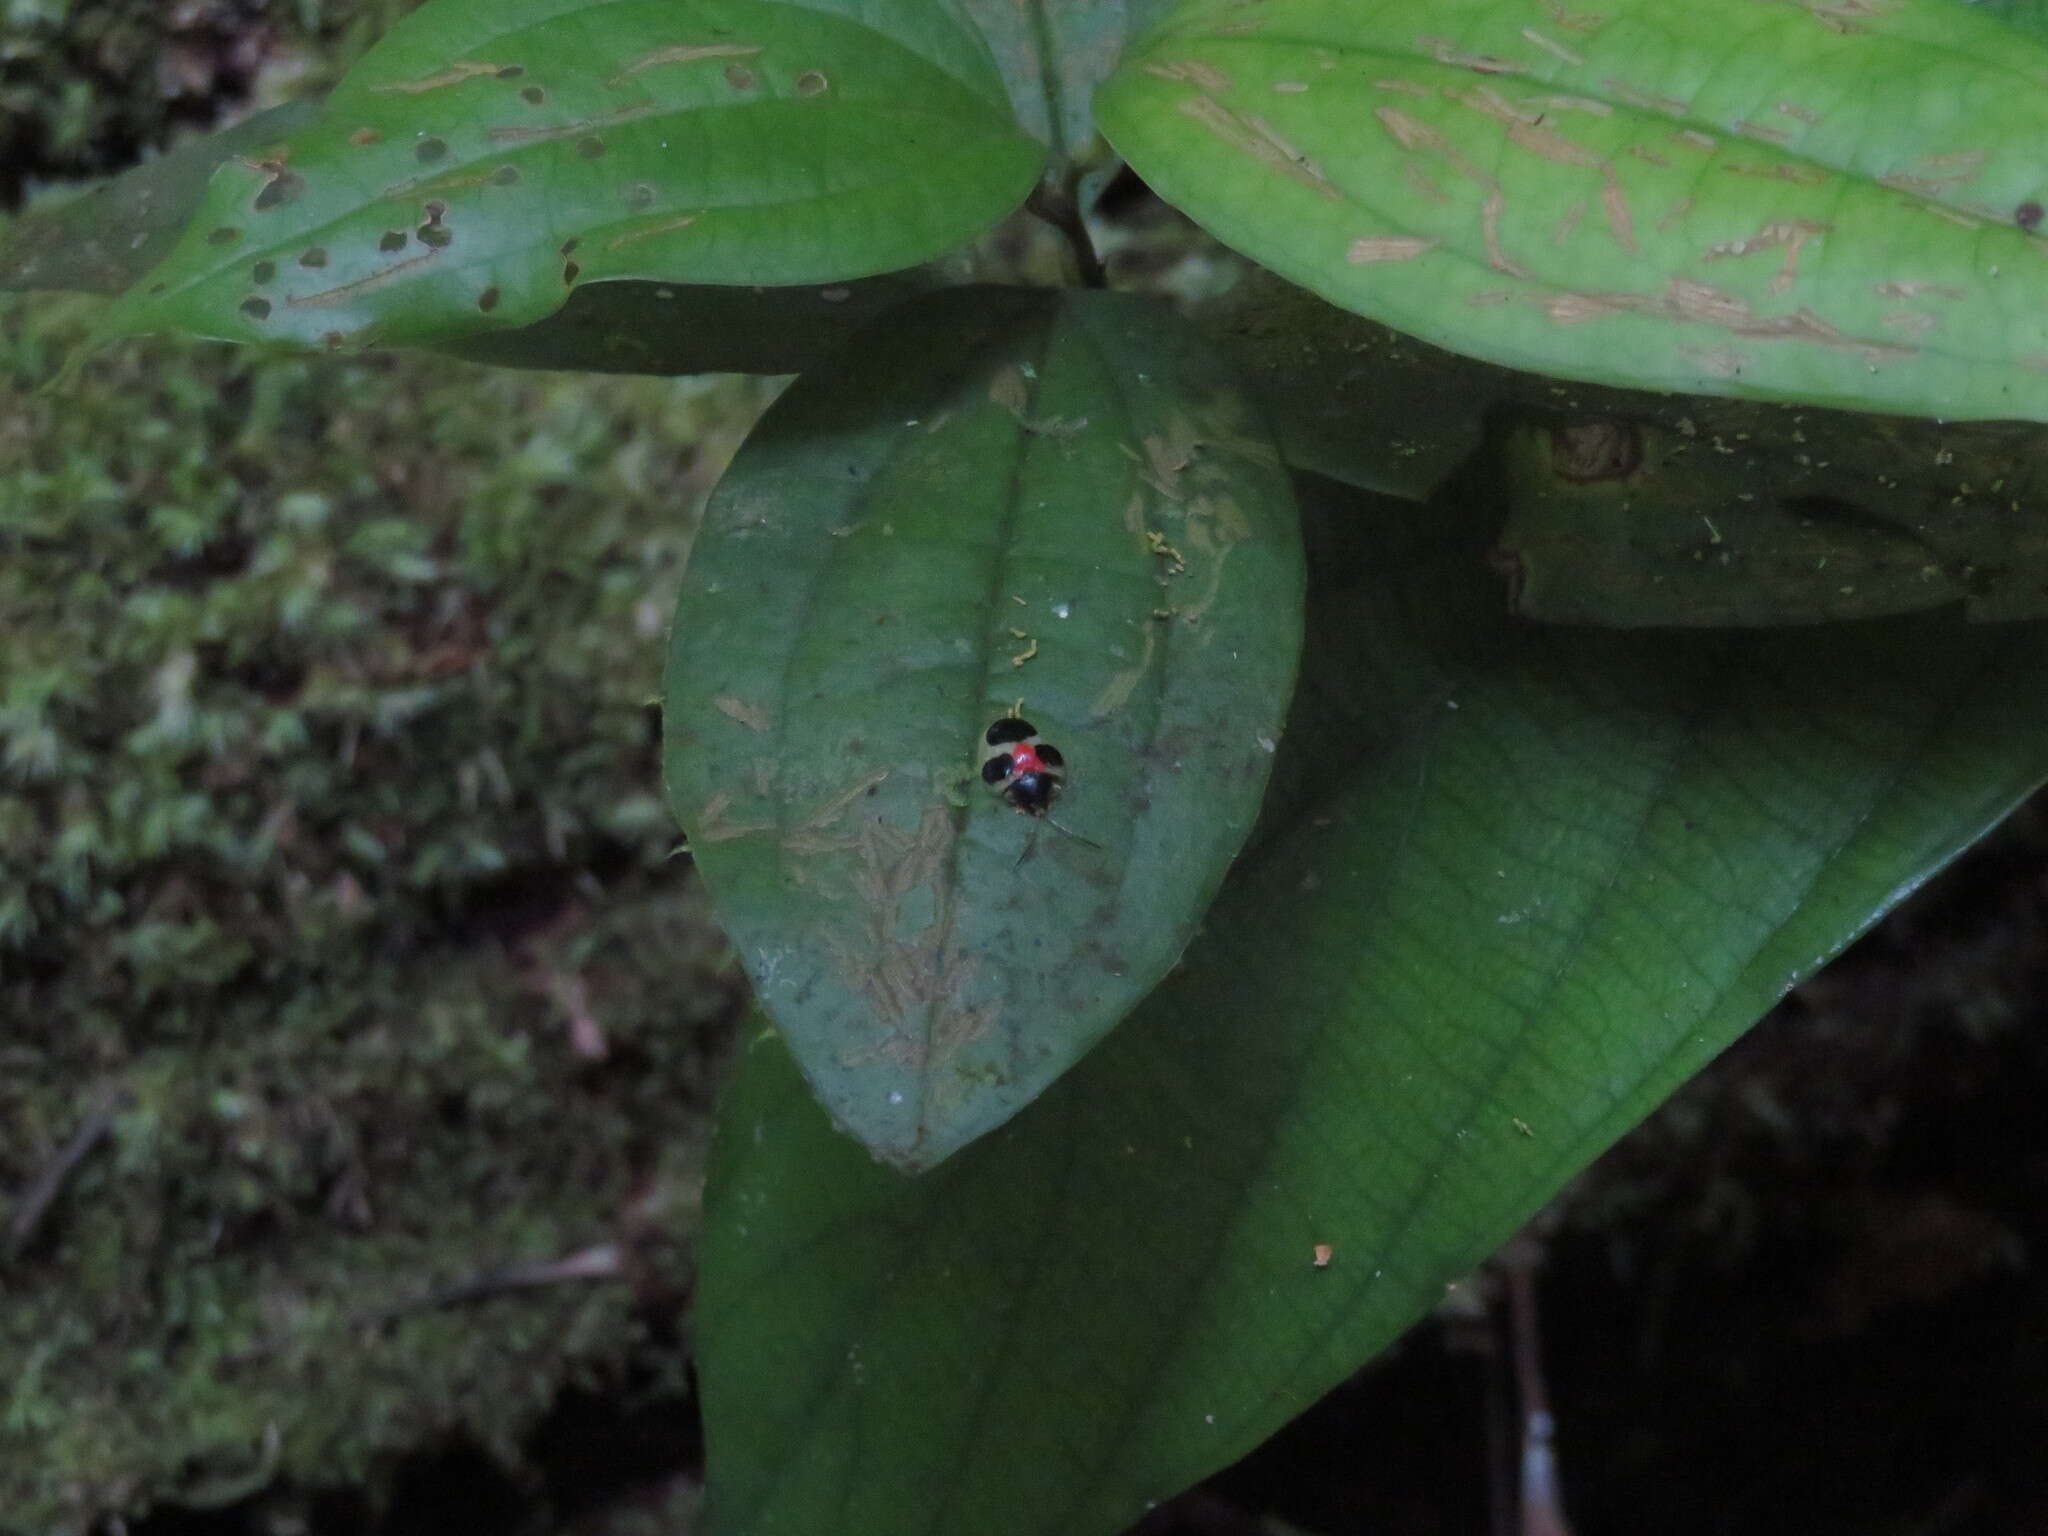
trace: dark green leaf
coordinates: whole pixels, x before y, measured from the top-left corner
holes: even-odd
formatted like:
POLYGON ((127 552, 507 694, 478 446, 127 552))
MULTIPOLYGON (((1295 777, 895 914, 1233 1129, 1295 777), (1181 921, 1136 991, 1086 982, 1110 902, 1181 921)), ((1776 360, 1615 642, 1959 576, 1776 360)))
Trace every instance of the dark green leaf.
POLYGON ((113 295, 122 292, 167 255, 201 201, 209 177, 217 167, 232 157, 264 158, 280 141, 318 117, 318 101, 282 105, 142 163, 83 195, 50 207, 33 209, 11 224, 0 244, 0 290, 60 289, 113 295))
POLYGON ((826 286, 754 288, 620 281, 580 285, 562 309, 531 326, 470 336, 437 349, 468 360, 496 366, 625 373, 676 374, 703 372, 793 373, 809 368, 881 311, 944 280, 935 266, 826 286))
POLYGON ((1767 625, 1855 619, 1953 606, 1973 621, 2048 618, 2048 525, 2036 512, 2039 428, 1950 429, 1947 446, 1901 467, 1897 454, 1861 455, 1835 429, 1844 418, 1816 411, 1794 454, 1745 434, 1742 441, 1687 425, 1676 431, 1608 417, 1503 429, 1493 440, 1488 471, 1501 470, 1500 498, 1509 510, 1495 558, 1510 575, 1518 613, 1551 622, 1621 625, 1767 625))
POLYGON ((1352 584, 1317 588, 1303 683, 1274 785, 1281 825, 1235 872, 1185 963, 1111 1039, 1002 1132, 915 1184, 892 1177, 832 1135, 772 1037, 754 1039, 726 1108, 712 1174, 699 1322, 716 1536, 831 1530, 837 1536, 1000 1530, 1015 1536, 1104 1536, 1264 1438, 1386 1343, 1590 1159, 1815 967, 2048 775, 2048 628, 1901 621, 1766 635, 1634 635, 1525 628, 1505 619, 1479 560, 1491 514, 1339 506, 1313 567, 1352 584))
POLYGON ((849 1132, 899 1167, 926 1168, 1015 1113, 1116 1023, 1175 961, 1255 817, 1300 646, 1301 557, 1292 499, 1264 431, 1214 357, 1165 305, 1103 293, 957 289, 897 310, 791 389, 750 437, 709 506, 678 608, 668 679, 667 768, 672 799, 730 934, 823 1103, 849 1132), (1021 711, 1066 758, 1070 780, 1047 829, 990 796, 979 780, 983 730, 1022 702, 1021 711))
POLYGON ((1147 181, 1224 240, 1335 302, 1451 348, 1523 368, 1612 383, 1964 417, 2048 416, 2048 278, 2038 237, 2048 180, 2036 147, 2048 130, 2048 43, 1947 0, 1757 7, 1745 0, 1608 13, 1557 8, 1539 18, 1518 0, 1407 0, 1366 8, 1340 0, 1196 0, 1146 41, 1096 96, 1104 131, 1147 181))
POLYGON ((827 283, 911 267, 976 235, 1021 201, 1036 176, 1042 153, 1015 125, 986 45, 949 10, 918 0, 513 0, 496 6, 430 4, 396 27, 333 91, 323 116, 273 155, 223 165, 177 250, 108 312, 104 335, 173 328, 234 340, 313 344, 424 343, 533 322, 559 309, 577 284, 611 277, 737 285, 827 283))

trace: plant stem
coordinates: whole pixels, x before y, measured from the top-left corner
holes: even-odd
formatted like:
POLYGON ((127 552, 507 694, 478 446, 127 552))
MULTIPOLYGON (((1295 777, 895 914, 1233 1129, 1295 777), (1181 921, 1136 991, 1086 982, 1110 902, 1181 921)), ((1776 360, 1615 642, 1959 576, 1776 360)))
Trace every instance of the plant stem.
POLYGON ((1093 244, 1072 193, 1071 185, 1058 187, 1042 181, 1031 195, 1026 206, 1032 213, 1059 231, 1066 241, 1074 257, 1081 286, 1100 289, 1106 287, 1106 272, 1093 244))

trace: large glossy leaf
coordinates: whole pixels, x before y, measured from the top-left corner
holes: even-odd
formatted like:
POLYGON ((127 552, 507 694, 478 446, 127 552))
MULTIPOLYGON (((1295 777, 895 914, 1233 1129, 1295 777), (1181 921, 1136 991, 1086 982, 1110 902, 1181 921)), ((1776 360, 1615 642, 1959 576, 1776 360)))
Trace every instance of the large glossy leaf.
POLYGON ((1255 818, 1300 647, 1301 557, 1292 496, 1262 427, 1221 366, 1166 305, 1104 293, 958 289, 900 308, 792 388, 753 433, 713 497, 685 579, 668 667, 666 745, 670 794, 728 931, 823 1103, 849 1132, 899 1167, 926 1168, 1012 1115, 1116 1023, 1172 965, 1255 818), (1018 706, 1065 756, 1070 780, 1047 829, 986 792, 979 779, 983 731, 1018 706))
POLYGON ((490 5, 441 0, 404 20, 336 87, 321 118, 274 153, 224 164, 178 248, 108 313, 105 334, 176 328, 233 340, 333 345, 438 341, 481 330, 528 324, 556 311, 578 284, 612 277, 743 285, 830 282, 911 267, 982 231, 1026 195, 1042 153, 1015 125, 986 45, 950 8, 917 0, 516 0, 490 5))
POLYGON ((1113 143, 1148 181, 1226 241, 1336 302, 1435 342, 1519 367, 1616 383, 1958 416, 2048 416, 2048 276, 2038 235, 2048 183, 2036 146, 2048 131, 2048 42, 1946 0, 1844 5, 1720 3, 1534 12, 1519 0, 1406 0, 1366 7, 1335 0, 1208 0, 1183 7, 1098 94, 1098 114, 1113 143))
POLYGON ((168 255, 201 201, 208 180, 218 166, 235 157, 263 158, 318 115, 318 102, 306 100, 276 107, 136 165, 101 186, 52 206, 34 208, 10 224, 0 242, 0 290, 55 289, 113 295, 123 291, 168 255))
POLYGON ((727 1106, 713 1165, 698 1328, 717 1536, 829 1530, 841 1536, 1000 1530, 1011 1536, 1108 1536, 1196 1477, 1241 1455, 1392 1338, 1559 1186, 1763 1010, 2048 774, 2048 628, 1900 621, 1781 634, 1633 636, 1525 628, 1505 619, 1479 560, 1490 515, 1382 504, 1344 509, 1320 539, 1303 684, 1273 787, 1275 830, 1239 865, 1184 964, 1107 1043, 1001 1132, 915 1183, 876 1168, 828 1131, 773 1037, 752 1040, 727 1106))

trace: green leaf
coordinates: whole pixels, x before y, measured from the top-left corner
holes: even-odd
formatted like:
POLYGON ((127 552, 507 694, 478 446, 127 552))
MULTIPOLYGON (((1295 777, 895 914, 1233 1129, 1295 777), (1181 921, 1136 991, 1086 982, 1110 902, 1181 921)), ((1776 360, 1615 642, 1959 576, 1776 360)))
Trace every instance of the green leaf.
POLYGON ((202 199, 208 179, 219 165, 234 157, 260 158, 319 114, 317 100, 281 105, 142 163, 90 191, 53 206, 34 208, 11 223, 0 242, 0 290, 56 289, 114 295, 126 289, 167 255, 202 199))
POLYGON ((913 1184, 874 1167, 829 1132, 771 1037, 752 1041, 725 1108, 710 1181, 698 1329, 716 1536, 832 1530, 838 1536, 992 1530, 1023 1536, 1108 1536, 1187 1483, 1245 1453, 1394 1337, 1578 1170, 1813 969, 2048 775, 2048 628, 1905 621, 1758 635, 1533 630, 1506 620, 1479 561, 1490 514, 1343 499, 1313 526, 1317 575, 1302 684, 1274 783, 1275 831, 1239 864, 1184 963, 1115 1035, 1002 1132, 913 1184))
POLYGON ((989 43, 1006 82, 1018 121, 1065 161, 1082 156, 1096 136, 1092 106, 1093 91, 1114 70, 1127 39, 1167 9, 1170 0, 963 0, 963 4, 989 43))
POLYGON ((488 6, 440 0, 402 21, 335 89, 320 120, 271 156, 223 165, 177 250, 108 312, 103 335, 174 328, 231 340, 333 345, 426 343, 531 323, 558 310, 578 283, 614 278, 740 285, 833 282, 905 268, 938 255, 985 229, 1025 197, 1042 154, 1015 126, 987 48, 950 10, 919 0, 523 0, 488 6))
POLYGON ((882 311, 944 281, 936 265, 828 286, 750 288, 620 281, 579 285, 562 309, 530 326, 470 336, 437 348, 455 356, 491 366, 666 375, 705 372, 792 373, 808 369, 882 311))
POLYGON ((1098 92, 1098 115, 1112 142, 1154 187, 1225 241, 1329 299, 1433 342, 1520 368, 1620 384, 1965 417, 2048 416, 2048 274, 2035 233, 2048 187, 2036 146, 2048 132, 2048 43, 1945 0, 1889 0, 1881 5, 1723 3, 1536 13, 1509 0, 1403 0, 1367 8, 1334 0, 1209 0, 1184 7, 1098 92))
POLYGON ((1292 497, 1262 428, 1216 359, 1164 304, 1102 293, 956 289, 898 309, 789 391, 748 439, 708 507, 678 606, 667 684, 666 762, 671 798, 729 933, 822 1102, 848 1132, 900 1168, 927 1168, 1014 1114, 1115 1024, 1173 964, 1255 818, 1300 647, 1301 554, 1292 497), (984 730, 1021 704, 1021 712, 1064 754, 1070 779, 1046 829, 986 792, 979 778, 984 730))

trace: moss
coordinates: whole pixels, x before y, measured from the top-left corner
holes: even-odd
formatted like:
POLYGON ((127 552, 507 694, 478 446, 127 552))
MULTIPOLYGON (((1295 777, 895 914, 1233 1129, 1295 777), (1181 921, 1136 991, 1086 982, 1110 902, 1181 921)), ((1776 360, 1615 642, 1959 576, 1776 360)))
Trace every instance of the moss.
POLYGON ((398 1452, 459 1430, 504 1458, 564 1384, 601 1381, 638 1346, 649 1300, 678 1293, 716 1048, 737 987, 659 799, 652 699, 669 599, 704 490, 760 401, 752 385, 495 374, 432 358, 270 359, 194 344, 105 353, 64 397, 34 392, 81 333, 90 306, 65 300, 0 315, 0 1189, 22 1192, 95 1105, 125 1093, 109 1134, 75 1169, 22 1255, 0 1271, 0 1530, 42 1535, 165 1499, 212 1503, 275 1477, 310 1486, 373 1477, 398 1452), (617 1241, 634 1284, 566 1281, 448 1310, 408 1307, 436 1286, 617 1241))

